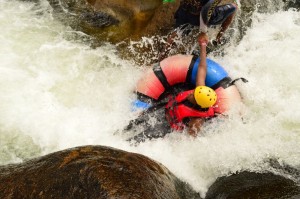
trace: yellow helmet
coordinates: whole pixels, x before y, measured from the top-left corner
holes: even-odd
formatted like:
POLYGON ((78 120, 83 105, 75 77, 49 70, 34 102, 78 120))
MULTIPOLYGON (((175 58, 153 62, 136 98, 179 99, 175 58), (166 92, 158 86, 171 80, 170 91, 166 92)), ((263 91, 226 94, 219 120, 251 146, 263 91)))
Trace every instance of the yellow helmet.
POLYGON ((195 89, 194 93, 194 97, 198 105, 202 107, 203 108, 208 108, 212 106, 216 103, 217 99, 217 97, 216 92, 212 89, 206 86, 197 86, 195 89))

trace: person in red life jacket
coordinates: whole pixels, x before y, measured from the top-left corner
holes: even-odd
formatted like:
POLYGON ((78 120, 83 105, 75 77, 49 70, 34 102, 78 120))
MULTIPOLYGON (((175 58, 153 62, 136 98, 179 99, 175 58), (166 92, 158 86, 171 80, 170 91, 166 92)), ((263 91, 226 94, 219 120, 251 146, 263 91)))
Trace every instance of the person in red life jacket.
POLYGON ((206 59, 206 51, 207 39, 204 35, 203 37, 199 39, 200 45, 200 62, 198 68, 196 79, 196 88, 192 90, 186 91, 178 94, 175 99, 170 99, 166 107, 166 118, 170 125, 170 127, 176 130, 183 130, 185 125, 189 127, 188 131, 190 135, 196 136, 206 118, 212 117, 215 115, 212 106, 216 103, 217 99, 217 95, 214 90, 206 86, 205 85, 206 74, 207 70, 206 59))
POLYGON ((182 131, 188 125, 188 133, 195 137, 200 130, 201 127, 205 120, 206 119, 215 116, 215 112, 213 106, 217 100, 217 95, 214 90, 206 86, 197 86, 194 90, 190 90, 180 93, 174 98, 170 98, 167 104, 166 109, 166 118, 171 128, 178 131, 182 131))
POLYGON ((163 104, 164 109, 156 107, 154 108, 160 110, 155 116, 164 116, 155 121, 156 128, 151 128, 151 124, 148 123, 151 119, 148 114, 149 112, 144 112, 144 118, 139 118, 133 122, 128 125, 125 130, 132 130, 133 125, 138 125, 143 123, 143 129, 137 129, 136 131, 142 130, 142 132, 127 140, 131 141, 134 140, 137 142, 145 141, 146 138, 155 138, 162 137, 171 132, 170 130, 174 130, 181 131, 186 127, 188 127, 188 133, 193 136, 196 136, 205 120, 215 116, 214 108, 213 106, 217 100, 217 95, 215 91, 205 85, 206 72, 207 68, 206 61, 206 39, 202 39, 201 44, 200 62, 198 68, 196 79, 196 86, 194 89, 186 91, 179 93, 176 97, 170 96, 167 102, 163 104), (164 131, 160 131, 161 128, 164 131))

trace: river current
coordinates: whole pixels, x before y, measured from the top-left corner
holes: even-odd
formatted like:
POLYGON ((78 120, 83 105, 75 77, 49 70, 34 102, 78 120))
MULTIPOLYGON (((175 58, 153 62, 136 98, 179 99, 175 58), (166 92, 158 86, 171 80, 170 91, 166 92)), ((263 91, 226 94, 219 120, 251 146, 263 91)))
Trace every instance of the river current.
POLYGON ((140 67, 128 60, 124 60, 119 57, 115 46, 108 44, 92 49, 83 38, 87 38, 83 33, 77 32, 57 21, 52 15, 52 9, 46 1, 37 6, 33 3, 10 0, 0 0, 0 164, 14 163, 60 150, 81 145, 104 145, 142 154, 162 163, 181 179, 189 183, 198 191, 204 194, 217 177, 242 170, 261 171, 268 169, 267 159, 274 159, 300 169, 300 37, 300 12, 292 9, 269 12, 255 12, 251 17, 252 23, 241 40, 227 47, 223 56, 210 54, 208 57, 223 65, 232 78, 244 77, 250 82, 244 83, 238 80, 237 85, 241 92, 245 106, 243 121, 234 110, 226 121, 216 121, 205 126, 200 136, 192 138, 185 133, 172 133, 161 139, 150 140, 137 146, 130 145, 120 131, 135 115, 131 110, 130 104, 134 97, 132 92, 145 67, 140 67))

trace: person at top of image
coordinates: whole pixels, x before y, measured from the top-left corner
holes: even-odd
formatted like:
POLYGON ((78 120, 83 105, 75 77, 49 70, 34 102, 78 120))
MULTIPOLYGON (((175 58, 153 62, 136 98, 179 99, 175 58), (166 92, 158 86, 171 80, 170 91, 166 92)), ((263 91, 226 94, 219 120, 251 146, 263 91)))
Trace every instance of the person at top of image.
POLYGON ((189 24, 193 26, 199 26, 199 32, 205 34, 206 34, 209 26, 216 25, 222 25, 215 39, 216 43, 221 43, 221 39, 224 33, 228 28, 232 22, 238 7, 237 2, 220 5, 219 4, 224 1, 220 0, 182 0, 178 9, 175 14, 176 23, 174 28, 183 28, 189 24))
POLYGON ((207 39, 207 44, 210 40, 207 34, 208 27, 213 26, 220 25, 220 29, 216 36, 216 38, 211 41, 215 45, 221 44, 224 33, 232 23, 236 12, 238 8, 238 2, 235 1, 231 3, 225 3, 225 0, 181 0, 180 5, 175 14, 175 29, 168 37, 166 45, 159 56, 159 61, 166 57, 166 50, 170 48, 173 43, 175 38, 178 37, 177 30, 181 30, 183 33, 183 35, 187 35, 194 27, 199 27, 199 33, 198 42, 203 39, 207 39))

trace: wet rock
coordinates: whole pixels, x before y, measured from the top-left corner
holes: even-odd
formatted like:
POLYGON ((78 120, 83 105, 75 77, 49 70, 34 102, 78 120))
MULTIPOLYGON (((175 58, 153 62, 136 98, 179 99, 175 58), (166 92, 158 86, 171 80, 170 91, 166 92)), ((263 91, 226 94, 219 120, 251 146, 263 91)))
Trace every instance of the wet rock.
POLYGON ((86 22, 91 24, 96 28, 104 28, 113 25, 118 24, 119 22, 118 20, 107 14, 105 13, 100 12, 96 13, 83 13, 81 17, 86 20, 86 22))
POLYGON ((274 174, 270 172, 264 173, 257 173, 248 171, 244 171, 239 173, 228 176, 221 177, 217 179, 215 183, 210 187, 206 195, 205 199, 214 199, 218 198, 227 199, 239 199, 243 198, 252 199, 268 199, 272 198, 277 199, 295 198, 300 198, 300 187, 296 182, 289 178, 274 174))
POLYGON ((198 194, 192 190, 190 186, 176 178, 166 167, 142 155, 102 146, 83 146, 53 153, 48 155, 19 164, 0 166, 0 198, 79 198, 97 198, 106 199, 118 198, 122 199, 133 198, 152 198, 161 199, 200 198, 198 194))
POLYGON ((286 4, 286 8, 289 9, 290 8, 294 8, 298 10, 300 10, 300 1, 298 0, 283 0, 286 4))
MULTIPOLYGON (((84 41, 88 41, 90 46, 97 47, 103 44, 103 42, 109 42, 117 45, 118 52, 121 58, 132 60, 139 65, 150 65, 168 56, 180 53, 186 54, 190 54, 195 50, 198 36, 198 27, 190 34, 180 38, 176 45, 173 45, 166 49, 166 43, 168 40, 168 35, 173 29, 175 21, 174 14, 179 6, 180 1, 178 0, 172 3, 167 3, 163 4, 161 0, 75 0, 47 0, 53 9, 53 16, 72 28, 86 34, 79 34, 73 33, 75 38, 80 37, 85 37, 80 39, 84 41)), ((299 1, 291 0, 277 0, 273 1, 253 0, 243 0, 235 18, 233 28, 228 29, 225 34, 221 45, 214 45, 211 43, 208 47, 208 53, 213 52, 217 56, 222 56, 224 51, 230 42, 238 43, 243 37, 252 23, 252 16, 254 12, 268 13, 280 10, 285 6, 286 9, 299 6, 299 1)), ((230 3, 235 0, 225 0, 221 3, 230 3)), ((39 1, 37 0, 24 0, 27 1, 39 1)))
MULTIPOLYGON (((39 158, 27 161, 23 163, 0 166, 0 198, 98 198, 105 199, 120 198, 125 199, 129 198, 182 199, 187 199, 200 198, 199 194, 194 191, 189 185, 175 177, 166 167, 142 155, 102 146, 83 146, 56 152, 39 158)), ((261 173, 246 171, 218 178, 209 189, 206 195, 206 199, 214 199, 218 198, 227 199, 235 199, 246 198, 250 199, 289 198, 300 198, 300 174, 299 170, 289 166, 281 164, 275 160, 271 160, 270 165, 274 173, 269 172, 261 173)))
MULTIPOLYGON (((153 29, 150 26, 161 19, 161 16, 154 16, 156 11, 162 4, 162 0, 79 0, 75 1, 65 0, 48 0, 50 5, 53 6, 55 17, 59 19, 68 25, 77 30, 85 32, 85 33, 94 37, 101 41, 108 41, 114 43, 116 43, 126 39, 140 38, 142 36, 153 33, 153 29)), ((158 32, 157 28, 154 32, 158 32)))
MULTIPOLYGON (((54 16, 73 28, 83 32, 94 37, 100 41, 108 41, 113 43, 117 43, 125 39, 132 40, 139 40, 142 36, 165 35, 172 30, 174 23, 174 14, 179 6, 180 1, 176 1, 172 3, 167 3, 163 4, 161 0, 75 0, 48 0, 49 4, 53 7, 54 16)), ((258 10, 260 12, 271 12, 281 9, 283 3, 290 5, 287 7, 299 5, 298 1, 288 0, 278 0, 274 3, 273 1, 251 0, 243 0, 241 3, 241 7, 239 16, 237 16, 238 20, 238 28, 243 30, 241 34, 243 36, 245 29, 251 25, 251 16, 254 10, 258 10)), ((225 0, 221 3, 228 3, 233 2, 233 0, 225 0)), ((30 0, 36 2, 39 0, 30 0)))

